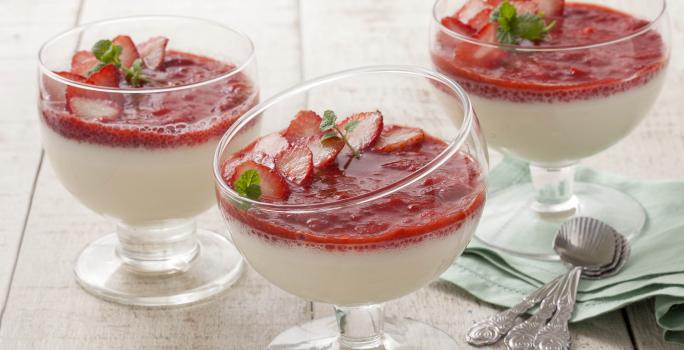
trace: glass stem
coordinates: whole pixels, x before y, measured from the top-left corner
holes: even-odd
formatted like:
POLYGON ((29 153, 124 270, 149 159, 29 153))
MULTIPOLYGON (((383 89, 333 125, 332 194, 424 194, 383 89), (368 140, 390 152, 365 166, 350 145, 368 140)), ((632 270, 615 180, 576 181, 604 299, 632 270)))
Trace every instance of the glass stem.
POLYGON ((573 191, 574 184, 575 164, 563 167, 545 167, 530 165, 530 170, 532 182, 535 194, 535 201, 532 205, 532 209, 542 214, 556 214, 568 212, 571 215, 577 208, 578 201, 573 191))
POLYGON ((199 253, 200 246, 196 234, 196 220, 174 220, 145 225, 126 225, 121 223, 117 225, 117 234, 119 241, 117 253, 124 263, 126 267, 135 272, 145 274, 169 274, 188 270, 199 253))
POLYGON ((376 304, 376 305, 353 307, 347 307, 335 306, 335 313, 340 333, 339 342, 344 346, 350 349, 374 349, 382 346, 384 321, 384 304, 376 304))

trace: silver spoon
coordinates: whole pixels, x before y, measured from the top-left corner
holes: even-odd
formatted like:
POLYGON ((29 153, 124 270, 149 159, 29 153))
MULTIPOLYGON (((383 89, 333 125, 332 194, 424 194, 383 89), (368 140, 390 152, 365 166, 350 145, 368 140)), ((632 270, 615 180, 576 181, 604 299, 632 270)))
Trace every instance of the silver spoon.
POLYGON ((610 226, 596 219, 585 217, 575 217, 562 224, 554 242, 554 249, 563 261, 573 266, 563 284, 562 294, 557 303, 557 310, 547 325, 540 329, 536 335, 534 343, 535 349, 545 350, 558 349, 568 349, 571 342, 568 324, 573 312, 576 299, 577 290, 583 269, 599 270, 604 267, 606 272, 616 272, 623 266, 626 259, 622 246, 626 244, 620 239, 621 235, 610 226))
POLYGON ((470 344, 476 346, 481 346, 494 344, 507 334, 510 329, 517 324, 519 317, 547 296, 552 289, 558 284, 562 277, 561 276, 546 284, 522 299, 520 303, 508 309, 501 311, 490 317, 474 324, 469 330, 466 336, 466 341, 470 344))

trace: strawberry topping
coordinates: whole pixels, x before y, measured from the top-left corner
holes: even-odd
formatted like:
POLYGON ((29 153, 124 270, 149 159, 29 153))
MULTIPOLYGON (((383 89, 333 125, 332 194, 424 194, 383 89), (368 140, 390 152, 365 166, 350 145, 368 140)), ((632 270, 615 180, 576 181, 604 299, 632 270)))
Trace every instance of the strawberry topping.
POLYGON ((294 119, 290 123, 284 135, 290 142, 300 139, 309 137, 320 134, 321 117, 313 111, 305 110, 297 113, 294 119))
POLYGON ((423 130, 418 128, 406 127, 393 125, 384 130, 374 148, 374 150, 382 152, 391 152, 396 150, 405 149, 425 141, 425 134, 423 130))
POLYGON ((168 42, 168 38, 162 37, 154 37, 138 45, 138 49, 140 56, 141 56, 146 67, 156 70, 162 68, 165 56, 166 48, 168 42))
POLYGON ((286 199, 289 195, 290 191, 287 183, 283 177, 279 175, 276 171, 262 164, 257 163, 251 160, 248 160, 237 166, 230 182, 234 188, 235 183, 244 172, 248 170, 254 170, 258 173, 260 181, 261 199, 268 201, 281 200, 286 199))
POLYGON ((313 172, 314 168, 312 152, 306 147, 298 145, 291 147, 287 150, 281 153, 276 157, 275 162, 276 170, 289 181, 299 185, 309 185, 313 179, 313 172))
POLYGON ((94 68, 99 62, 95 56, 89 51, 78 51, 73 55, 71 63, 71 72, 80 76, 87 77, 90 70, 94 68))
POLYGON ((335 161, 336 157, 345 146, 344 141, 338 138, 329 139, 322 141, 319 135, 315 135, 303 140, 304 144, 309 148, 312 153, 313 159, 313 164, 316 169, 326 167, 335 161))
POLYGON ((112 41, 113 44, 121 46, 122 50, 120 56, 119 55, 122 66, 129 68, 135 60, 141 58, 136 47, 130 36, 124 35, 120 35, 115 37, 112 41))
POLYGON ((110 100, 84 97, 68 97, 68 109, 80 118, 92 120, 92 119, 109 120, 118 118, 122 111, 121 105, 110 100))
POLYGON ((537 4, 539 10, 547 16, 562 16, 564 12, 565 2, 564 0, 528 0, 537 4))
POLYGON ((289 144, 287 140, 282 136, 278 133, 273 133, 260 138, 256 143, 252 151, 255 152, 261 152, 274 157, 284 150, 288 148, 289 144))
POLYGON ((359 122, 352 130, 347 133, 347 137, 350 144, 357 150, 361 151, 368 148, 376 142, 382 132, 383 126, 383 119, 382 114, 378 111, 373 112, 364 112, 355 114, 347 118, 337 126, 344 131, 345 125, 353 121, 359 122))

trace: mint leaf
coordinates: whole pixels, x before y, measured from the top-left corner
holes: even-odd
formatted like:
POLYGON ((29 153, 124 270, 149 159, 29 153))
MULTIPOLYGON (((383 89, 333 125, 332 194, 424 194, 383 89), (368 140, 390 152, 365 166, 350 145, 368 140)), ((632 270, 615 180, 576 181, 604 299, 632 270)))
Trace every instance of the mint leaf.
POLYGON ((320 130, 322 131, 326 131, 331 129, 335 127, 336 121, 337 118, 335 113, 334 112, 330 110, 325 110, 323 120, 320 125, 320 130))
POLYGON ((490 19, 498 24, 497 29, 497 41, 506 44, 518 44, 521 40, 539 41, 543 39, 547 36, 549 31, 555 25, 555 21, 547 25, 543 18, 544 16, 543 12, 533 14, 528 12, 518 16, 516 8, 508 0, 504 0, 492 13, 490 19))
POLYGON ((260 178, 258 173, 255 169, 251 169, 242 173, 239 177, 234 184, 234 188, 239 195, 253 200, 257 200, 261 197, 260 178))

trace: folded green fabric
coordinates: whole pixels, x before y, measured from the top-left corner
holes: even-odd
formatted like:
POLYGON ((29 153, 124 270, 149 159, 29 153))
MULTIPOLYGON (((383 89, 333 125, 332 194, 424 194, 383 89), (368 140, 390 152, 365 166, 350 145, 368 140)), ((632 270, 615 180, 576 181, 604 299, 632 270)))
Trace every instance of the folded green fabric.
MULTIPOLYGON (((684 182, 666 181, 637 181, 581 167, 576 174, 577 181, 611 186, 636 198, 645 207, 648 217, 645 231, 632 245, 631 258, 618 275, 595 281, 583 280, 579 287, 578 301, 572 322, 580 321, 621 308, 631 303, 655 296, 657 322, 664 332, 664 337, 667 341, 684 343, 684 253, 684 182)), ((479 299, 502 306, 512 306, 544 283, 568 270, 559 262, 542 262, 518 257, 494 250, 474 239, 460 258, 445 273, 442 278, 464 289, 479 299)), ((526 163, 506 158, 489 174, 489 191, 494 192, 512 185, 530 181, 529 171, 526 163)), ((477 230, 489 229, 484 220, 477 230)))

